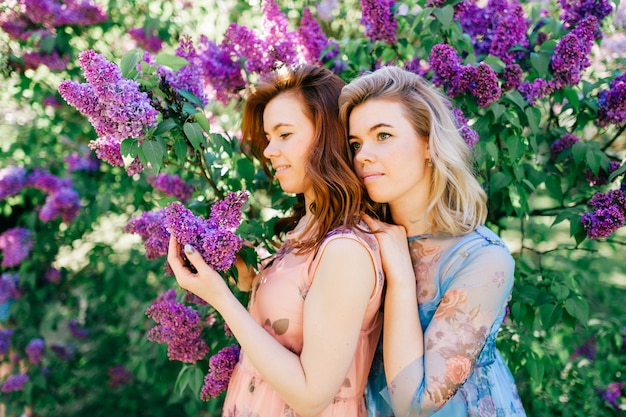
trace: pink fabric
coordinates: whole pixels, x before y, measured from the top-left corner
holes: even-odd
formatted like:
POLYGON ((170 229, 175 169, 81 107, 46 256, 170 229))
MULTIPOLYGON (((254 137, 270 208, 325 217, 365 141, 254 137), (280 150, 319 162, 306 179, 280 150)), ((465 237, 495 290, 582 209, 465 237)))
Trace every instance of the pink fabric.
MULTIPOLYGON (((248 308, 252 316, 276 339, 284 346, 296 353, 301 353, 303 342, 303 315, 305 298, 310 287, 320 258, 317 254, 322 253, 329 242, 339 238, 347 238, 356 240, 366 248, 372 257, 377 276, 375 288, 369 301, 361 329, 360 337, 354 359, 344 382, 334 400, 319 416, 328 417, 367 417, 367 410, 364 403, 363 393, 381 329, 382 319, 379 310, 384 279, 378 246, 374 237, 366 234, 349 232, 331 232, 316 253, 310 252, 303 255, 297 255, 290 250, 282 248, 255 278, 248 308)), ((234 371, 229 385, 222 415, 226 417, 258 417, 299 416, 294 410, 286 404, 257 371, 242 350, 239 362, 234 371)))

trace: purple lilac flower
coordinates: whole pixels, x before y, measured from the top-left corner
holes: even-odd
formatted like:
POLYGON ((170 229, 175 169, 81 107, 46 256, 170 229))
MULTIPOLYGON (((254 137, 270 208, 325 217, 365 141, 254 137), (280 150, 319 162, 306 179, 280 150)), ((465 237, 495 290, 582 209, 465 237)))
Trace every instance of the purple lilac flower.
POLYGON ((4 393, 15 391, 21 391, 26 383, 29 381, 29 376, 26 374, 18 374, 16 375, 10 375, 6 380, 0 389, 4 393))
POLYGON ((575 351, 571 356, 570 359, 574 359, 578 357, 585 357, 591 360, 593 360, 595 356, 596 350, 596 343, 595 338, 591 338, 578 348, 575 351))
POLYGON ((168 346, 168 358, 171 360, 177 360, 188 363, 193 363, 203 359, 210 349, 201 337, 202 327, 202 321, 198 312, 192 308, 176 302, 168 301, 160 301, 157 299, 146 311, 146 315, 155 321, 157 325, 151 329, 148 334, 148 340, 160 343, 166 343, 168 346))
POLYGON ((372 41, 383 41, 389 44, 394 44, 396 41, 397 22, 393 13, 394 0, 360 0, 362 8, 362 15, 360 22, 365 28, 365 36, 372 41))
POLYGON ((527 29, 527 23, 521 6, 518 1, 496 0, 490 0, 485 8, 480 8, 474 1, 465 1, 455 6, 455 17, 460 23, 465 32, 472 37, 474 48, 477 55, 485 55, 490 54, 499 58, 508 65, 520 57, 521 52, 511 52, 510 49, 518 45, 527 48, 529 44, 526 33, 527 29))
POLYGON ((17 227, 6 230, 4 233, 0 234, 0 250, 3 254, 3 258, 1 266, 6 267, 11 267, 19 265, 25 258, 27 258, 33 245, 32 234, 27 228, 17 227))
POLYGON ((57 108, 62 107, 62 103, 56 96, 50 95, 46 96, 42 102, 42 106, 46 107, 50 107, 57 108))
POLYGON ((593 16, 589 16, 577 25, 575 29, 561 38, 561 39, 555 47, 554 54, 551 59, 550 67, 553 77, 551 84, 554 89, 560 89, 570 85, 575 85, 579 83, 581 78, 582 73, 590 64, 589 56, 594 40, 594 29, 597 24, 597 19, 593 16))
POLYGON ((69 56, 67 55, 60 56, 55 50, 50 53, 30 52, 26 52, 22 54, 22 58, 24 61, 25 69, 37 69, 39 66, 44 65, 48 67, 52 71, 61 71, 65 70, 69 61, 69 56))
POLYGON ((24 168, 16 166, 9 166, 0 170, 0 200, 18 194, 26 184, 26 172, 24 168))
POLYGON ((67 172, 82 171, 97 171, 99 168, 99 164, 97 160, 92 158, 90 155, 86 156, 81 155, 77 152, 73 152, 63 159, 68 165, 67 172))
POLYGON ((62 221, 68 224, 74 220, 80 209, 80 199, 77 192, 73 189, 69 188, 64 188, 50 195, 46 199, 44 204, 39 212, 39 217, 41 221, 48 222, 58 217, 61 217, 62 221))
POLYGON ((198 56, 202 64, 205 87, 208 96, 218 100, 225 105, 232 99, 237 96, 237 93, 245 87, 245 82, 243 78, 240 65, 238 61, 234 60, 229 52, 208 39, 206 36, 201 36, 199 41, 198 56))
MULTIPOLYGON (((90 142, 89 147, 90 149, 95 151, 98 158, 107 162, 111 165, 123 167, 125 164, 121 152, 119 140, 112 137, 101 137, 90 142)), ((143 171, 144 167, 142 164, 137 156, 126 168, 126 172, 130 176, 143 171)))
POLYGON ((243 203, 249 197, 245 191, 240 193, 229 193, 223 201, 215 204, 208 220, 196 216, 189 210, 178 203, 169 203, 165 210, 165 227, 182 245, 189 244, 197 249, 207 263, 216 270, 221 271, 229 269, 236 262, 236 254, 241 248, 243 241, 230 230, 238 226, 240 221, 240 210, 243 203))
POLYGON ((471 65, 459 65, 454 76, 447 80, 448 88, 447 92, 450 97, 453 98, 459 95, 470 93, 473 86, 475 85, 477 77, 477 68, 471 65))
POLYGON ((497 77, 493 69, 487 64, 481 62, 476 69, 476 77, 474 82, 469 89, 472 95, 477 98, 477 103, 479 107, 486 108, 500 97, 501 93, 500 87, 498 86, 497 77))
POLYGON ((156 53, 162 49, 162 40, 158 36, 155 27, 151 27, 149 28, 132 28, 128 30, 128 34, 130 35, 132 39, 136 41, 139 46, 143 49, 151 52, 156 53))
POLYGON ((317 16, 322 20, 328 22, 333 19, 334 11, 338 8, 339 4, 339 0, 321 0, 316 6, 317 16))
POLYGON ((580 142, 580 139, 576 135, 572 134, 564 134, 562 137, 555 141, 550 145, 550 149, 551 161, 556 161, 559 155, 566 150, 571 148, 574 144, 580 142))
POLYGON ((542 98, 554 91, 554 89, 546 80, 541 78, 537 78, 531 82, 525 81, 519 85, 518 90, 524 98, 530 105, 534 105, 537 100, 542 98))
POLYGON ((581 219, 581 223, 586 231, 588 238, 595 239, 609 236, 617 230, 625 225, 626 219, 626 196, 622 190, 612 190, 607 193, 596 193, 587 204, 596 210, 584 214, 581 219))
POLYGON ((30 361, 33 365, 37 365, 41 363, 43 353, 45 348, 45 341, 39 338, 33 338, 28 344, 25 349, 25 351, 30 361))
POLYGON ((140 235, 143 241, 146 252, 146 258, 150 260, 156 259, 167 254, 170 234, 165 227, 165 208, 158 211, 143 212, 139 218, 134 218, 130 220, 123 230, 127 233, 136 234, 140 235))
POLYGON ((44 170, 40 169, 34 169, 28 176, 26 180, 26 185, 37 189, 49 194, 53 194, 65 188, 71 188, 72 184, 71 180, 67 178, 63 179, 44 170))
POLYGON ((427 69, 423 67, 421 61, 419 57, 414 57, 412 60, 405 63, 405 70, 409 71, 413 73, 421 76, 424 77, 428 71, 427 69))
POLYGON ((238 345, 234 344, 224 348, 210 358, 209 363, 209 371, 204 380, 204 384, 201 390, 200 397, 203 401, 208 401, 212 398, 216 398, 221 392, 225 391, 228 386, 232 373, 239 359, 240 349, 238 345))
POLYGON ((8 353, 10 346, 10 340, 14 332, 10 329, 0 329, 0 355, 5 355, 8 353))
POLYGON ((601 91, 598 95, 598 124, 603 127, 612 124, 620 124, 626 122, 626 73, 616 77, 611 81, 609 90, 601 91))
POLYGON ((504 68, 503 73, 501 78, 505 81, 502 86, 502 89, 506 91, 511 90, 518 88, 521 83, 522 79, 523 72, 519 64, 509 64, 504 68))
POLYGON ((286 15, 281 12, 277 3, 275 0, 263 0, 262 7, 262 11, 263 15, 262 24, 264 36, 263 39, 267 48, 266 50, 273 64, 282 63, 289 65, 299 63, 296 47, 297 41, 297 34, 288 29, 288 19, 286 15))
POLYGON ((0 275, 0 303, 5 303, 9 300, 16 299, 21 295, 20 291, 18 287, 19 275, 17 272, 5 272, 0 275))
MULTIPOLYGON (((609 1, 605 0, 559 0, 562 10, 561 19, 570 27, 574 27, 581 21, 590 16, 595 16, 599 25, 604 18, 611 14, 612 10, 612 7, 609 1)), ((597 36, 596 39, 600 39, 597 36)))
POLYGON ((61 280, 61 272, 57 269, 53 267, 49 267, 46 272, 45 271, 44 277, 46 281, 54 284, 58 284, 61 280))
POLYGON ((193 186, 189 185, 176 174, 171 175, 162 173, 155 176, 148 177, 147 182, 155 188, 170 196, 174 197, 181 201, 184 205, 191 196, 194 190, 193 186))
POLYGON ((615 407, 619 407, 618 401, 622 394, 622 390, 625 384, 622 382, 610 382, 605 390, 601 390, 601 395, 602 399, 611 405, 615 407))
POLYGON ((183 299, 185 303, 189 304, 204 305, 208 305, 208 303, 204 300, 191 292, 187 291, 185 291, 184 297, 183 299))
POLYGON ((478 133, 468 125, 468 120, 464 116, 461 110, 457 108, 453 108, 452 111, 454 115, 456 124, 459 129, 461 136, 469 147, 471 148, 479 141, 478 133))
POLYGON ((107 371, 107 374, 109 378, 108 386, 111 388, 115 388, 126 385, 132 379, 132 374, 126 369, 124 365, 118 365, 110 367, 107 371))
POLYGON ((53 343, 50 348, 57 356, 60 360, 64 361, 68 361, 74 356, 75 352, 75 347, 72 345, 63 345, 59 343, 53 343))
POLYGON ((176 50, 175 55, 185 59, 190 63, 175 71, 161 66, 158 70, 159 75, 165 78, 168 84, 176 89, 189 92, 196 96, 202 103, 205 107, 208 103, 208 98, 204 92, 204 88, 202 62, 196 50, 190 37, 186 35, 180 37, 179 46, 176 50))
POLYGON ((244 26, 232 22, 224 34, 224 38, 221 44, 222 49, 229 54, 235 59, 243 58, 245 70, 250 73, 255 72, 261 74, 269 72, 274 69, 274 64, 263 52, 266 47, 264 42, 258 34, 244 26))
MULTIPOLYGON (((123 79, 119 68, 92 50, 80 52, 79 59, 87 84, 82 84, 67 80, 62 82, 59 87, 59 92, 64 99, 87 117, 94 127, 99 137, 104 140, 90 144, 92 148, 99 149, 103 145, 106 150, 102 156, 108 161, 113 160, 119 164, 116 157, 112 152, 111 145, 119 151, 119 144, 126 138, 142 138, 147 128, 155 127, 157 122, 156 118, 158 113, 152 106, 146 93, 139 91, 139 84, 133 80, 123 79)), ((96 152, 97 156, 101 157, 100 153, 96 152)))
POLYGON ((297 29, 298 42, 304 58, 307 63, 315 64, 320 63, 324 60, 334 59, 338 52, 337 48, 328 51, 326 56, 322 57, 322 52, 332 44, 323 32, 319 24, 312 14, 308 7, 303 9, 300 25, 297 29))
POLYGON ((608 171, 601 168, 596 176, 590 168, 585 171, 585 177, 588 182, 590 186, 598 186, 602 185, 607 184, 610 174, 620 168, 621 163, 617 161, 610 161, 608 171))
POLYGON ((442 85, 456 77, 458 69, 462 66, 462 60, 457 54, 456 50, 451 45, 445 44, 437 44, 432 48, 429 59, 429 64, 433 71, 433 83, 436 85, 442 85))
POLYGON ((68 321, 67 325, 68 329, 72 335, 74 337, 78 339, 82 339, 86 338, 89 334, 88 330, 79 326, 77 321, 74 319, 68 321))

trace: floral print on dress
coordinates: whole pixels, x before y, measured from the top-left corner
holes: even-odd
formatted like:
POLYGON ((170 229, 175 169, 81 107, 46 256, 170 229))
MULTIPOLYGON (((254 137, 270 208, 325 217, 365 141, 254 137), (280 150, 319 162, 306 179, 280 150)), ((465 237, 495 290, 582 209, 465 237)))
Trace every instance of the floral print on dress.
POLYGON ((436 295, 437 287, 432 277, 431 270, 433 266, 437 264, 441 259, 441 254, 438 246, 425 246, 421 240, 414 240, 409 243, 410 256, 414 262, 413 265, 417 283, 418 294, 417 294, 419 303, 423 303, 432 300, 436 295))

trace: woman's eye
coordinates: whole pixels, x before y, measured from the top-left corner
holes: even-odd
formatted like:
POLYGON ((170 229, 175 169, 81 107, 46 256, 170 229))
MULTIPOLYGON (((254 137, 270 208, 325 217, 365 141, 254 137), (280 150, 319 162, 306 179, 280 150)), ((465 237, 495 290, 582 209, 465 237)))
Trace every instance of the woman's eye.
POLYGON ((391 135, 387 133, 382 132, 378 134, 378 139, 381 140, 386 140, 390 138, 391 136, 391 135))
POLYGON ((356 152, 360 149, 361 145, 360 143, 356 142, 350 142, 349 145, 352 151, 355 152, 356 152))
POLYGON ((280 133, 280 138, 282 139, 286 139, 292 134, 290 133, 282 133, 281 135, 280 133))

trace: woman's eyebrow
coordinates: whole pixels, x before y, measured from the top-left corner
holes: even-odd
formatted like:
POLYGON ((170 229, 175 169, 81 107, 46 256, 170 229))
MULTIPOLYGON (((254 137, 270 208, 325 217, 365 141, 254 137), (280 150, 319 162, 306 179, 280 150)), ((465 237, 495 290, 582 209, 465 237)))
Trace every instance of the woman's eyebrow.
MULTIPOLYGON (((269 131, 275 131, 280 128, 283 127, 294 127, 294 125, 289 123, 279 122, 269 129, 269 131)), ((264 134, 266 134, 269 132, 265 131, 264 130, 264 134)))
MULTIPOLYGON (((393 126, 386 123, 382 123, 382 122, 375 125, 374 125, 368 129, 367 133, 371 133, 382 127, 394 128, 393 127, 393 126)), ((353 135, 349 135, 348 138, 348 139, 352 139, 357 137, 353 135)))

